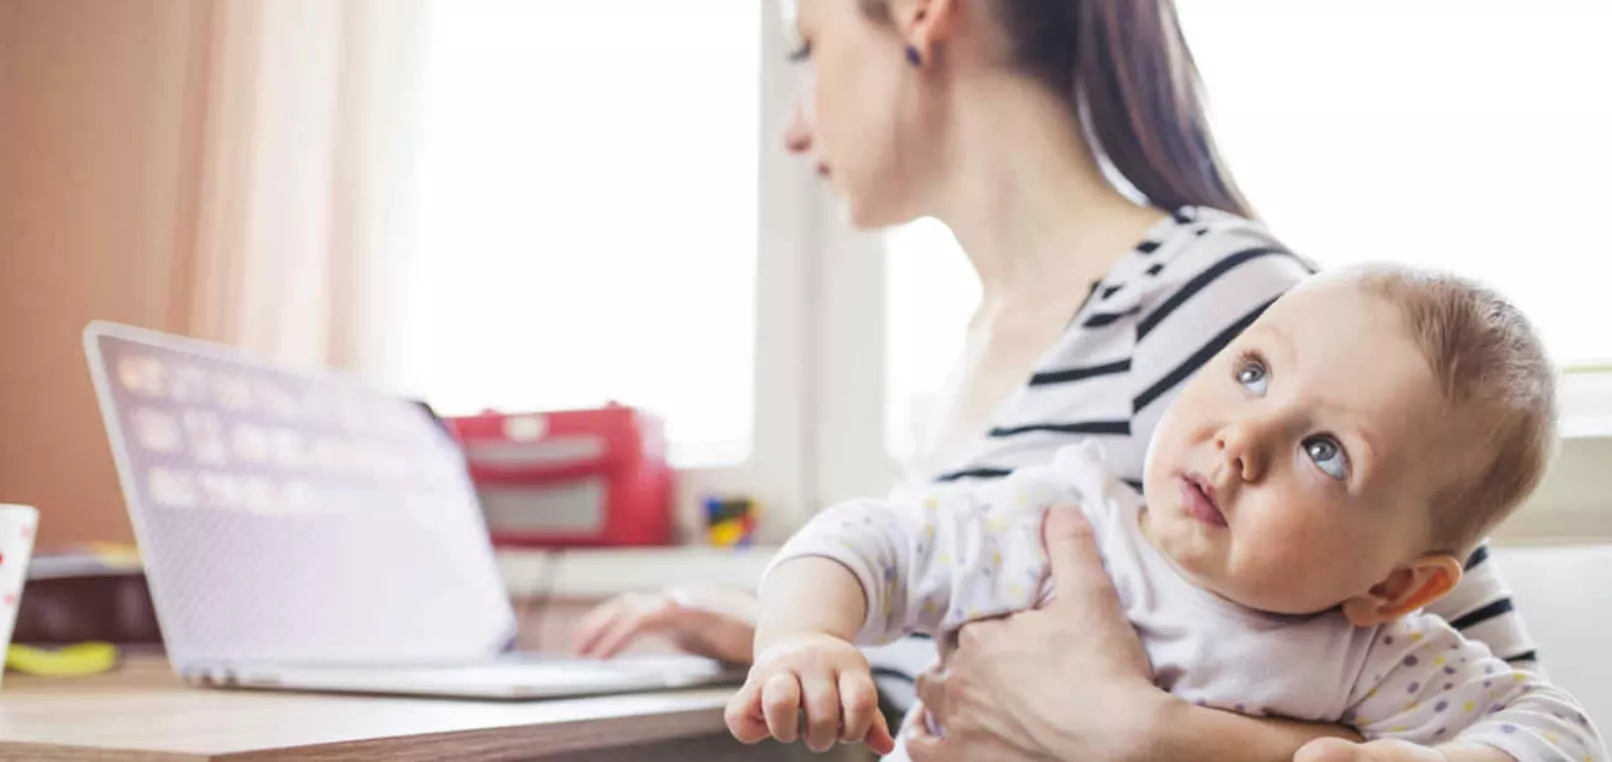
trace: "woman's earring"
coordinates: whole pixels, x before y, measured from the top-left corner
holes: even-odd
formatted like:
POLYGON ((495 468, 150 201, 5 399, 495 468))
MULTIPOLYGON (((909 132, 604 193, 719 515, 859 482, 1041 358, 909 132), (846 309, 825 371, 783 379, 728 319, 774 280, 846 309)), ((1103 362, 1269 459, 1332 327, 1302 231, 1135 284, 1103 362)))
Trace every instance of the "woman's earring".
POLYGON ((907 61, 914 67, 920 67, 922 64, 922 56, 916 47, 912 45, 908 45, 905 52, 907 61))

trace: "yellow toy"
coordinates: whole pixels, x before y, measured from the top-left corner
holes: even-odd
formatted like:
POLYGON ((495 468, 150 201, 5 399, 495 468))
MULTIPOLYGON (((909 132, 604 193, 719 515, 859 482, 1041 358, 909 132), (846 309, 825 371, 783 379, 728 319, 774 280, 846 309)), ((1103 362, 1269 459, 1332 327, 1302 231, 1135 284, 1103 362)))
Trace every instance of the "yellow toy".
POLYGON ((19 645, 9 645, 5 661, 5 667, 24 673, 41 676, 54 677, 82 676, 107 672, 116 667, 119 659, 119 651, 114 644, 102 642, 87 642, 54 649, 48 649, 19 645))

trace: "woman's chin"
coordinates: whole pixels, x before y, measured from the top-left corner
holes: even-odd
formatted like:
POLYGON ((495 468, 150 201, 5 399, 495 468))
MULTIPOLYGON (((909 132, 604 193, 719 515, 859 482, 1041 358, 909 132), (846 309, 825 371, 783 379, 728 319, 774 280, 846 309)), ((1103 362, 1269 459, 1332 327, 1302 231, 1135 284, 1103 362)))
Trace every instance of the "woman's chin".
POLYGON ((913 221, 915 216, 902 214, 886 199, 876 198, 876 194, 866 194, 851 192, 836 188, 839 199, 840 213, 846 223, 860 231, 874 231, 894 227, 913 221))
POLYGON ((875 205, 864 202, 859 202, 851 198, 842 198, 840 206, 842 217, 847 224, 860 231, 874 231, 897 224, 887 220, 885 215, 880 214, 875 205))

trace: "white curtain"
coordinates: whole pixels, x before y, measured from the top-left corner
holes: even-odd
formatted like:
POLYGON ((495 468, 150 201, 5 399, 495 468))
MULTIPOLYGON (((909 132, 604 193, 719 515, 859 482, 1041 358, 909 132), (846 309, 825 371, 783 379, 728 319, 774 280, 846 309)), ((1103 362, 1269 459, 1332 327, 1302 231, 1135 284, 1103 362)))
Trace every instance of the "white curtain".
POLYGON ((244 347, 282 362, 340 368, 380 376, 388 363, 386 320, 396 262, 406 254, 409 237, 403 214, 412 137, 414 84, 423 48, 423 8, 417 0, 215 0, 199 14, 197 69, 192 78, 200 119, 195 142, 195 216, 190 246, 180 245, 190 287, 179 290, 179 327, 191 335, 244 347))

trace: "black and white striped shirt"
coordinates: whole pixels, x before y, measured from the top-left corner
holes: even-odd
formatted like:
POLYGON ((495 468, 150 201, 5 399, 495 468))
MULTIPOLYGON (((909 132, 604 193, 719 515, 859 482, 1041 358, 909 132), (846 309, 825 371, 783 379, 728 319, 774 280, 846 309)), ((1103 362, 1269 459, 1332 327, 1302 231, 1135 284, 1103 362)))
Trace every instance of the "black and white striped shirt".
MULTIPOLYGON (((1092 290, 1059 340, 1038 362, 1032 376, 995 412, 990 430, 970 448, 960 463, 937 478, 944 481, 997 479, 1020 467, 1048 463, 1059 448, 1080 437, 1101 437, 1110 463, 1123 479, 1140 488, 1147 443, 1165 409, 1187 379, 1256 318, 1274 300, 1316 270, 1312 264, 1288 251, 1262 225, 1216 210, 1188 206, 1159 223, 1092 290)), ((1452 592, 1428 609, 1517 666, 1532 667, 1536 653, 1495 565, 1481 546, 1466 564, 1466 574, 1452 592)), ((869 652, 881 685, 898 707, 911 704, 911 676, 934 660, 933 645, 915 638, 869 652)))

